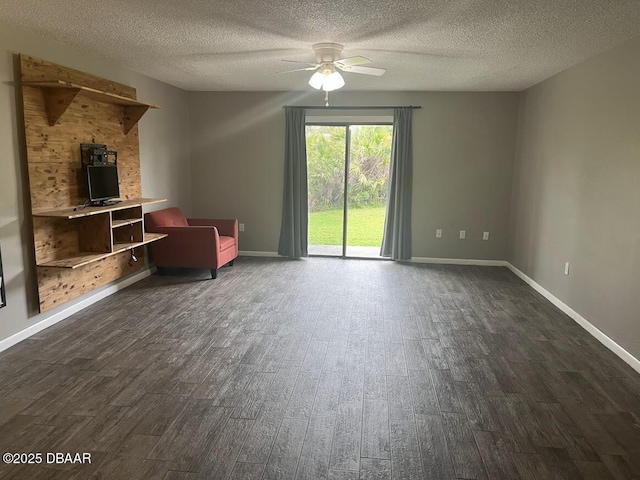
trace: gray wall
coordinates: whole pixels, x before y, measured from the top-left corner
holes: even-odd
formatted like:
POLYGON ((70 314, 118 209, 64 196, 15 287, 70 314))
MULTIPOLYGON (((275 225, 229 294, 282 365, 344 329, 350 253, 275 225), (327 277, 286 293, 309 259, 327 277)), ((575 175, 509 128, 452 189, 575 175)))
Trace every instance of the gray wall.
POLYGON ((559 74, 522 93, 513 192, 509 256, 510 262, 567 304, 636 357, 640 359, 640 94, 640 37, 559 74), (564 276, 564 262, 570 262, 570 276, 564 276))
MULTIPOLYGON (((30 217, 28 211, 28 182, 24 171, 21 144, 22 126, 17 120, 14 80, 14 55, 18 53, 28 54, 129 85, 137 88, 139 98, 163 106, 162 110, 151 111, 140 121, 139 128, 143 196, 168 197, 168 205, 179 205, 189 212, 191 205, 190 185, 191 181, 189 139, 188 93, 123 68, 106 59, 63 45, 37 35, 5 25, 0 25, 0 245, 2 249, 7 296, 7 307, 0 309, 0 341, 56 313, 59 309, 47 312, 46 316, 37 314, 37 306, 30 217)), ((75 302, 69 302, 63 308, 75 302)))
MULTIPOLYGON (((331 105, 421 105, 423 109, 414 111, 413 256, 479 259, 506 259, 512 172, 518 112, 518 93, 384 92, 340 92, 331 94, 331 105), (459 240, 457 232, 462 229, 467 230, 467 240, 459 240), (482 231, 491 231, 490 241, 482 241, 482 231), (436 227, 444 230, 442 239, 435 239, 436 227)), ((191 136, 194 214, 198 216, 236 217, 247 226, 240 239, 240 250, 273 252, 277 249, 281 217, 284 144, 284 120, 283 105, 321 105, 322 93, 224 92, 195 92, 190 94, 191 136)))

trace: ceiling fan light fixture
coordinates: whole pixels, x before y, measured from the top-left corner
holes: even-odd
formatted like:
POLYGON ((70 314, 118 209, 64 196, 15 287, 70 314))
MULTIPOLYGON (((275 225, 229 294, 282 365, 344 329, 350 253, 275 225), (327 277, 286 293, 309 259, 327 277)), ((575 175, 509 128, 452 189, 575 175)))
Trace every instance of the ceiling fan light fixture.
POLYGON ((331 74, 324 76, 324 80, 322 85, 322 89, 327 92, 335 90, 341 88, 345 85, 345 81, 340 73, 334 70, 331 74))
POLYGON ((319 90, 323 87, 324 77, 322 73, 320 72, 315 72, 311 77, 309 81, 309 85, 315 89, 319 90))
POLYGON ((373 62, 369 59, 361 56, 354 56, 345 58, 341 58, 341 53, 343 49, 343 45, 334 43, 319 43, 312 46, 316 56, 316 64, 307 62, 294 60, 284 60, 284 61, 306 65, 311 65, 304 68, 299 68, 278 73, 286 73, 304 71, 314 71, 308 82, 311 87, 317 90, 321 90, 328 92, 336 90, 345 86, 345 81, 343 77, 337 70, 344 71, 351 73, 380 76, 386 72, 384 68, 362 66, 373 62))

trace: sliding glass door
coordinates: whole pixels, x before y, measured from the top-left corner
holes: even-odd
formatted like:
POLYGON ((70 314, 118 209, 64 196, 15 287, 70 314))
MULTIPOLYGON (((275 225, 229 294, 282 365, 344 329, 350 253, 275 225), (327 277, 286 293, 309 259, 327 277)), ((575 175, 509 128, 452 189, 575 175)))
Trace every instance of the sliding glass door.
POLYGON ((306 132, 308 170, 309 208, 309 254, 314 255, 322 255, 343 256, 344 209, 346 149, 347 128, 343 126, 317 125, 307 125, 306 132))
POLYGON ((387 187, 391 148, 392 126, 387 124, 366 125, 362 124, 339 124, 327 125, 311 124, 306 126, 309 187, 309 254, 349 257, 379 257, 384 223, 387 187))

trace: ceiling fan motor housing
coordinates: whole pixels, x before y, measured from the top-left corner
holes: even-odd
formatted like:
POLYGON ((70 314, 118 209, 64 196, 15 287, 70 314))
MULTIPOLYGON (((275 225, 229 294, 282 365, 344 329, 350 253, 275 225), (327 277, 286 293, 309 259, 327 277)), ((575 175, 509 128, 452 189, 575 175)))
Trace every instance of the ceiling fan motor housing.
POLYGON ((343 49, 343 45, 334 43, 318 43, 313 45, 313 49, 316 55, 317 62, 321 64, 330 63, 340 59, 340 55, 343 49))

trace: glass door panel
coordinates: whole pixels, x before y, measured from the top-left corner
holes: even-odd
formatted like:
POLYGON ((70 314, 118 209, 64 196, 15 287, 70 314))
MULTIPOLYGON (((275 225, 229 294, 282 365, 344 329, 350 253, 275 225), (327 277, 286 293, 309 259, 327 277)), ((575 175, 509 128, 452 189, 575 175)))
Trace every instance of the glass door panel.
POLYGON ((348 174, 346 246, 345 256, 379 258, 384 225, 389 169, 391 153, 392 125, 350 125, 347 137, 349 147, 348 164, 348 174))
POLYGON ((308 253, 314 255, 343 256, 344 206, 347 126, 306 125, 306 137, 308 176, 309 225, 308 240, 308 253))

